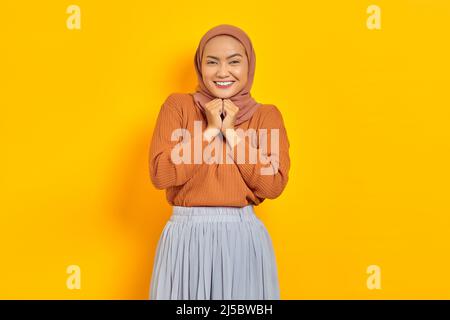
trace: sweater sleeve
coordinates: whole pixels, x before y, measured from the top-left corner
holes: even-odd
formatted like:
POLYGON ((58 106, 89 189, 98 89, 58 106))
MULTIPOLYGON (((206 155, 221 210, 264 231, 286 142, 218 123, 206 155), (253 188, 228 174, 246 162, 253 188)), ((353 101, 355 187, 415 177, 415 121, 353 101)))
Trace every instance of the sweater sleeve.
MULTIPOLYGON (((175 131, 183 128, 183 113, 181 105, 182 101, 176 94, 171 94, 162 105, 158 115, 151 142, 149 154, 149 167, 150 177, 153 184, 157 189, 166 189, 170 187, 179 186, 185 184, 194 174, 198 169, 200 164, 194 163, 193 158, 193 151, 191 154, 191 161, 186 163, 172 160, 172 151, 176 145, 180 143, 185 138, 184 134, 177 139, 171 139, 175 131)), ((193 133, 189 131, 190 137, 190 141, 191 151, 193 150, 193 133)), ((211 142, 202 139, 202 149, 211 142)))
POLYGON ((256 144, 247 141, 247 139, 243 139, 234 147, 245 149, 246 156, 246 161, 241 161, 235 156, 235 162, 244 180, 248 186, 258 197, 263 198, 273 199, 279 196, 284 189, 288 181, 288 175, 290 167, 290 162, 289 149, 290 145, 282 116, 279 110, 273 105, 265 116, 260 126, 256 131, 260 138, 255 140, 260 142, 256 144), (252 151, 256 155, 257 161, 249 162, 249 155, 252 151), (267 129, 262 131, 260 129, 267 129))

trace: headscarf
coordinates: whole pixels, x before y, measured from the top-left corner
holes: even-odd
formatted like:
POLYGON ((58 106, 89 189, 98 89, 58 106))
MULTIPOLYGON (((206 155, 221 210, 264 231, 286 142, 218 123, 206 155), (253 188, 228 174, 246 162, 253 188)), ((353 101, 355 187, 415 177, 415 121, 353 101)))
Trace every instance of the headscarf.
POLYGON ((200 41, 195 55, 194 62, 198 80, 198 84, 195 93, 190 93, 193 95, 195 103, 204 114, 205 112, 205 104, 218 97, 213 96, 204 84, 201 71, 201 66, 203 53, 206 43, 213 37, 221 35, 229 35, 241 42, 245 49, 248 61, 248 79, 245 87, 233 96, 228 98, 239 108, 236 118, 235 125, 238 125, 250 119, 255 111, 261 104, 257 102, 251 97, 250 92, 254 77, 256 58, 251 41, 247 34, 241 29, 235 26, 226 24, 221 24, 207 31, 200 41))

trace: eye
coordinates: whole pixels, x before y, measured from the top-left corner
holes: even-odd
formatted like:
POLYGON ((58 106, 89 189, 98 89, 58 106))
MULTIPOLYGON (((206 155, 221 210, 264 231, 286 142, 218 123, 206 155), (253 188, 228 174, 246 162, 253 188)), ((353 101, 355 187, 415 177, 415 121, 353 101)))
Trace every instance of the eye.
POLYGON ((237 63, 241 62, 239 60, 235 60, 230 63, 232 63, 236 62, 237 63))
POLYGON ((207 64, 211 64, 215 63, 215 61, 207 61, 207 64))

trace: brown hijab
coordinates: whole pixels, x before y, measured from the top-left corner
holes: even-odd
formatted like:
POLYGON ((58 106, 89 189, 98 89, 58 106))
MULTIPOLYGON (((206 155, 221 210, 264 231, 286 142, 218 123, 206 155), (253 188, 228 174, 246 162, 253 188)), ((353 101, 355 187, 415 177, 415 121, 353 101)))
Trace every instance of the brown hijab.
POLYGON ((228 35, 235 38, 241 42, 245 49, 248 61, 248 80, 244 88, 233 96, 229 98, 239 109, 236 119, 235 125, 238 125, 250 119, 255 111, 261 104, 255 101, 250 95, 250 91, 253 81, 255 70, 255 65, 256 59, 251 40, 243 30, 234 26, 226 24, 221 24, 207 31, 201 39, 196 52, 194 62, 198 80, 198 84, 195 93, 190 93, 193 95, 195 103, 200 109, 204 113, 206 103, 217 98, 208 90, 203 81, 201 71, 201 65, 204 48, 207 42, 212 38, 219 35, 228 35))

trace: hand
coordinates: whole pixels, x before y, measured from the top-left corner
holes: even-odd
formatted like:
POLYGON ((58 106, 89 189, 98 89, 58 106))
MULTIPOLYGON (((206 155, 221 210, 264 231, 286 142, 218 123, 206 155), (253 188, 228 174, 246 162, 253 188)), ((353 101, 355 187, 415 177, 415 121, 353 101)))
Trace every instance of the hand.
POLYGON ((232 148, 241 141, 234 129, 237 116, 239 109, 232 101, 228 99, 224 99, 224 112, 226 116, 222 123, 221 131, 224 137, 225 136, 227 141, 232 148))
POLYGON ((215 136, 219 134, 221 129, 222 123, 221 115, 223 111, 223 100, 219 98, 212 100, 205 105, 205 112, 207 119, 207 127, 204 133, 205 140, 211 141, 215 136))
POLYGON ((224 107, 224 111, 225 117, 222 123, 221 130, 224 136, 225 136, 226 130, 229 129, 234 129, 236 119, 239 109, 230 99, 224 99, 223 101, 224 107))

